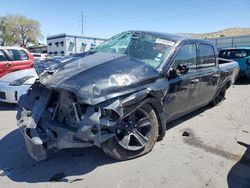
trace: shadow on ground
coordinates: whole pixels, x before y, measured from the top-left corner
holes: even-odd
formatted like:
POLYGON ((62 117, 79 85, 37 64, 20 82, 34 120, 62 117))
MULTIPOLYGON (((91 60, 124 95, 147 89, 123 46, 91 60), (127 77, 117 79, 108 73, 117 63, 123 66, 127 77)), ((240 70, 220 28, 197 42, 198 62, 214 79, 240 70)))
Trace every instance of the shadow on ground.
POLYGON ((80 181, 83 179, 73 179, 68 176, 72 176, 83 175, 90 172, 94 170, 98 167, 107 164, 113 163, 117 161, 115 161, 105 155, 99 148, 95 147, 86 148, 80 149, 71 149, 63 150, 55 154, 51 157, 45 161, 37 162, 32 159, 27 152, 25 144, 22 136, 19 130, 17 129, 4 136, 0 141, 0 149, 1 153, 0 158, 0 176, 6 176, 12 180, 12 181, 19 182, 37 183, 38 182, 48 182, 52 179, 71 183, 76 181, 80 181))
MULTIPOLYGON (((194 118, 194 117, 199 115, 202 116, 201 114, 207 110, 208 110, 214 107, 215 106, 209 105, 206 106, 201 108, 182 117, 169 123, 167 123, 167 130, 168 130, 175 127, 176 126, 190 119, 194 118)), ((223 104, 223 101, 222 102, 223 104)))
POLYGON ((246 77, 242 76, 240 77, 236 80, 235 85, 246 85, 250 84, 250 79, 246 77))
POLYGON ((250 186, 250 145, 240 142, 237 142, 241 145, 247 148, 247 149, 241 159, 233 166, 229 172, 227 179, 228 185, 229 188, 249 188, 250 186))
POLYGON ((0 111, 12 111, 17 109, 17 105, 15 104, 11 104, 0 102, 0 111))

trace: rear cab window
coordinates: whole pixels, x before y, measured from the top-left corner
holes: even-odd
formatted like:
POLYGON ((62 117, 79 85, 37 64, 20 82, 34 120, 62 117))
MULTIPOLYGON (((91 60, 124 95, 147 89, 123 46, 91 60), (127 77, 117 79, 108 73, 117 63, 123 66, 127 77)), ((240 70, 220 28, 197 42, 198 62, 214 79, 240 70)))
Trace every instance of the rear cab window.
POLYGON ((204 68, 215 67, 216 65, 216 61, 215 52, 213 46, 208 44, 199 44, 199 51, 200 61, 198 65, 198 68, 204 68))
POLYGON ((27 53, 23 50, 12 49, 8 49, 8 51, 11 55, 12 56, 14 61, 17 61, 28 60, 28 57, 27 53))
POLYGON ((219 54, 219 57, 222 58, 229 59, 240 58, 244 58, 250 56, 250 50, 238 49, 229 49, 227 50, 221 50, 219 54))
POLYGON ((3 50, 0 50, 0 62, 8 61, 8 59, 6 55, 3 50))

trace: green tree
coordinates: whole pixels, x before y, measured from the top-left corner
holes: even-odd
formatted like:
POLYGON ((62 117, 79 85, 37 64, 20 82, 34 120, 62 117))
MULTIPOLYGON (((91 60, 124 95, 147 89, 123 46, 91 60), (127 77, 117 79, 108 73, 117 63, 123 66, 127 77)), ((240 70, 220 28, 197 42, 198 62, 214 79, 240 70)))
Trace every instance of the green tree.
POLYGON ((3 43, 0 45, 11 45, 15 44, 15 32, 13 34, 13 31, 15 31, 14 28, 12 28, 12 25, 11 27, 9 20, 8 23, 6 17, 1 17, 0 20, 0 38, 2 39, 1 43, 3 43))
POLYGON ((38 43, 38 40, 42 38, 42 36, 40 30, 40 25, 38 21, 33 19, 26 18, 25 16, 19 15, 7 15, 7 16, 0 18, 0 37, 2 40, 2 45, 12 45, 17 44, 26 48, 28 44, 34 44, 38 43))

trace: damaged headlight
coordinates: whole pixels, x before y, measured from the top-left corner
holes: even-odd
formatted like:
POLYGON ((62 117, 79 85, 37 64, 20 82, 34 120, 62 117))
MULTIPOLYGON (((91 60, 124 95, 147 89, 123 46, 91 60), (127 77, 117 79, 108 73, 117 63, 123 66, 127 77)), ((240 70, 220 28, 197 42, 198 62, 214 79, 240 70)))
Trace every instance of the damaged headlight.
POLYGON ((15 80, 8 85, 12 86, 19 86, 23 85, 26 81, 34 77, 35 76, 26 76, 24 77, 23 77, 19 79, 15 80))

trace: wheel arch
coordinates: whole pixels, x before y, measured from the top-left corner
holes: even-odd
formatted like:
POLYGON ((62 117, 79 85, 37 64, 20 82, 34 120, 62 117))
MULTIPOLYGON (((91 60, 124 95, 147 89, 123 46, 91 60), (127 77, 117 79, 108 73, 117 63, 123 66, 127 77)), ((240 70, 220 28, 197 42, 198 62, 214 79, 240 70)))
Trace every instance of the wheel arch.
POLYGON ((161 101, 155 98, 151 97, 149 98, 148 98, 141 103, 140 106, 142 106, 146 104, 150 105, 155 112, 158 122, 159 128, 159 133, 158 140, 162 140, 164 138, 166 130, 166 125, 164 119, 162 115, 163 110, 163 106, 161 102, 159 102, 161 101))
POLYGON ((228 80, 224 86, 223 85, 222 89, 225 85, 227 90, 230 86, 231 86, 232 82, 231 80, 228 80))

